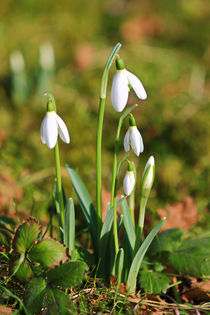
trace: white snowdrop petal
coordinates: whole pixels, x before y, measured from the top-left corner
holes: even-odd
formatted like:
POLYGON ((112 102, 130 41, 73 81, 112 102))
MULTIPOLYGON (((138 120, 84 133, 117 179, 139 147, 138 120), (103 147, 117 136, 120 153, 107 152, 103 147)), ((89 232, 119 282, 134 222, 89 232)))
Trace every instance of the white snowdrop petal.
POLYGON ((126 70, 128 80, 131 86, 135 92, 138 98, 143 99, 141 100, 145 100, 147 97, 147 95, 142 83, 141 82, 135 75, 130 72, 126 70))
POLYGON ((134 187, 135 181, 134 173, 131 171, 127 171, 125 177, 124 176, 123 186, 125 194, 128 196, 132 193, 134 187))
POLYGON ((129 91, 128 85, 128 81, 126 73, 126 72, 125 68, 124 70, 118 70, 115 74, 113 78, 112 84, 111 95, 112 104, 114 108, 117 112, 121 112, 123 110, 127 103, 129 91))
POLYGON ((46 116, 45 117, 45 122, 43 126, 44 138, 46 145, 51 149, 55 147, 57 141, 58 133, 58 128, 55 113, 53 112, 47 112, 46 116))
POLYGON ((66 125, 62 119, 56 114, 56 119, 58 126, 58 131, 59 135, 63 142, 64 141, 66 143, 70 143, 70 138, 67 127, 66 126, 66 125))
POLYGON ((125 152, 128 152, 130 149, 130 130, 128 129, 125 135, 124 140, 124 148, 125 152))
POLYGON ((149 166, 150 166, 149 172, 148 173, 144 184, 144 188, 151 188, 151 186, 153 181, 154 165, 155 163, 154 158, 152 155, 147 162, 144 170, 143 175, 143 177, 145 173, 149 166))
POLYGON ((140 153, 141 145, 140 140, 139 133, 136 126, 132 126, 134 127, 130 127, 130 138, 131 146, 134 152, 138 157, 140 153))
POLYGON ((140 146, 140 152, 141 154, 144 150, 144 146, 142 137, 140 131, 139 133, 139 129, 138 131, 137 129, 139 138, 140 146))
POLYGON ((43 121, 42 121, 40 129, 41 141, 43 144, 46 144, 45 139, 44 131, 45 117, 44 117, 43 121))

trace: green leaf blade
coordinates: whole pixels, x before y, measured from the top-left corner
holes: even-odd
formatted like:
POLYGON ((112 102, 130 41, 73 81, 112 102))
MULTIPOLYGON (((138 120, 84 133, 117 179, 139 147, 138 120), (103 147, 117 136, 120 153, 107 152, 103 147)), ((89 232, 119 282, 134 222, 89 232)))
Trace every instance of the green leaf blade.
POLYGON ((173 252, 169 256, 169 260, 173 268, 178 271, 184 274, 187 274, 194 277, 210 276, 210 237, 202 237, 204 238, 187 239, 183 241, 179 248, 173 252))
POLYGON ((16 252, 20 253, 24 253, 29 250, 34 243, 37 237, 40 232, 40 227, 38 223, 32 218, 31 217, 28 221, 19 226, 15 234, 15 236, 13 242, 13 248, 16 252))
POLYGON ((85 262, 79 261, 70 261, 56 268, 49 271, 48 270, 47 276, 49 283, 54 284, 52 285, 60 286, 64 288, 71 288, 80 285, 83 280, 85 271, 89 270, 88 269, 88 267, 85 262))
POLYGON ((67 170, 71 179, 73 186, 79 200, 83 213, 85 217, 90 230, 91 235, 94 248, 97 254, 98 250, 98 246, 97 241, 98 240, 97 233, 97 218, 95 209, 93 203, 87 190, 83 182, 79 176, 73 168, 68 165, 66 165, 67 170))
POLYGON ((38 313, 41 311, 42 306, 45 294, 46 294, 46 288, 47 284, 44 278, 35 278, 29 282, 26 287, 23 298, 25 306, 31 314, 38 313))
POLYGON ((153 294, 157 294, 166 293, 167 289, 170 287, 170 283, 171 281, 164 273, 156 272, 151 272, 146 270, 142 270, 139 277, 140 282, 140 286, 145 292, 153 294))
POLYGON ((128 275, 127 286, 130 293, 135 293, 137 276, 143 259, 145 254, 146 254, 147 250, 151 243, 154 238, 162 226, 165 220, 165 218, 164 218, 156 225, 148 235, 138 250, 134 258, 128 275))
POLYGON ((41 265, 45 267, 52 268, 58 265, 67 258, 66 254, 66 250, 64 246, 60 243, 59 242, 52 239, 46 239, 39 242, 35 245, 34 245, 29 253, 30 258, 33 262, 37 262, 41 264, 41 265))

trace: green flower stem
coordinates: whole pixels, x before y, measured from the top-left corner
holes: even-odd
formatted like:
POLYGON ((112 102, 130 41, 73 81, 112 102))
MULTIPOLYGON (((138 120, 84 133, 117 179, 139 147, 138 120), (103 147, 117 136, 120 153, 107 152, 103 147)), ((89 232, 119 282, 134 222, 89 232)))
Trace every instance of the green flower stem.
POLYGON ((102 214, 102 192, 101 194, 102 188, 102 162, 101 155, 102 139, 103 119, 104 115, 105 103, 105 98, 101 98, 100 101, 99 107, 98 122, 97 136, 96 155, 96 200, 97 208, 96 206, 97 211, 98 233, 100 235, 101 228, 102 214))
POLYGON ((118 235, 117 228, 117 188, 119 171, 117 174, 117 160, 119 149, 119 141, 121 128, 124 120, 127 116, 137 105, 136 103, 125 110, 121 116, 119 120, 116 136, 115 141, 114 157, 113 162, 112 182, 111 199, 111 207, 113 207, 113 233, 115 245, 115 253, 117 256, 119 249, 118 235))
MULTIPOLYGON (((113 232, 115 248, 115 257, 117 256, 119 249, 118 233, 117 228, 117 197, 117 193, 114 197, 114 201, 113 214, 113 232)), ((116 192, 117 190, 117 180, 116 182, 116 192)))
POLYGON ((115 184, 117 173, 117 160, 119 149, 119 141, 121 128, 124 120, 135 107, 137 107, 137 104, 134 104, 126 109, 121 116, 119 120, 116 136, 115 141, 115 145, 113 163, 112 181, 111 196, 111 207, 115 206, 114 205, 114 200, 115 188, 116 184, 115 184))
POLYGON ((63 229, 64 223, 64 206, 63 195, 62 188, 61 171, 60 163, 59 148, 58 142, 57 140, 54 151, 55 153, 56 172, 57 184, 57 195, 60 208, 61 224, 63 225, 61 226, 63 229))
POLYGON ((106 63, 102 77, 101 86, 100 101, 99 108, 98 121, 97 134, 96 155, 96 196, 97 210, 96 208, 97 216, 97 221, 98 235, 100 235, 101 228, 102 210, 102 197, 101 193, 102 185, 102 176, 101 157, 102 137, 103 121, 105 105, 106 94, 109 70, 111 65, 121 46, 119 42, 114 48, 111 53, 106 63))
POLYGON ((132 162, 133 169, 135 178, 135 185, 133 190, 129 197, 129 206, 130 214, 134 228, 135 226, 135 195, 136 179, 136 168, 134 162, 132 162))

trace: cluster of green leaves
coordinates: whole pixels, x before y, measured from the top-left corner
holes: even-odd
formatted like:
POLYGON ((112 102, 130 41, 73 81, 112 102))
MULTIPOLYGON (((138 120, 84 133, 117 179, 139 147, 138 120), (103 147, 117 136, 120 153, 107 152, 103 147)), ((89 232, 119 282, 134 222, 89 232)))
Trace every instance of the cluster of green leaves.
POLYGON ((121 204, 123 216, 119 215, 118 226, 118 234, 123 231, 124 237, 121 247, 116 257, 115 254, 112 229, 113 227, 113 207, 112 209, 108 203, 107 210, 107 215, 102 226, 100 237, 98 237, 96 212, 93 203, 87 190, 83 182, 74 169, 67 165, 67 169, 72 182, 90 231, 94 252, 95 263, 96 262, 100 261, 99 274, 101 276, 106 280, 108 280, 111 274, 116 274, 118 278, 118 283, 124 282, 128 287, 129 292, 135 292, 137 277, 144 257, 152 241, 164 223, 164 219, 159 222, 152 230, 144 241, 141 243, 136 234, 132 221, 128 205, 124 197, 118 202, 118 206, 121 204), (107 252, 112 253, 107 256, 107 252))
POLYGON ((210 236, 209 234, 194 238, 185 238, 185 236, 181 229, 178 228, 174 229, 170 229, 160 232, 153 241, 147 253, 147 257, 142 269, 139 274, 140 287, 146 291, 144 292, 157 293, 166 293, 167 289, 172 286, 166 266, 169 266, 173 268, 174 272, 178 272, 178 275, 187 275, 199 278, 206 278, 210 277, 210 262, 209 258, 210 254, 210 236))
MULTIPOLYGON (((9 245, 6 252, 1 252, 1 256, 8 265, 10 270, 10 276, 2 281, 1 290, 22 303, 17 296, 7 289, 6 284, 14 277, 19 281, 24 283, 28 281, 23 297, 24 309, 26 313, 31 314, 39 313, 42 308, 46 309, 47 314, 75 314, 76 310, 70 297, 63 290, 68 289, 80 285, 84 278, 84 273, 89 269, 84 261, 70 260, 67 254, 67 249, 58 241, 50 238, 44 239, 41 236, 41 227, 34 218, 30 217, 27 221, 18 226, 14 234, 10 251, 9 245)), ((8 245, 8 241, 1 236, 0 244, 4 245, 8 245)), ((2 217, 1 222, 11 222, 2 217)), ((6 227, 3 232, 7 231, 6 227)))

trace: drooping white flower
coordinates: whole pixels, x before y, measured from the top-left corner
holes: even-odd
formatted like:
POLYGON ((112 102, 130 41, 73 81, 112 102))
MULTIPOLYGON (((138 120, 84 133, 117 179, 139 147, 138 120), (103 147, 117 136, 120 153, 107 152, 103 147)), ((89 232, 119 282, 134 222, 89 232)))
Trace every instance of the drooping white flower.
POLYGON ((111 94, 112 104, 114 108, 117 112, 121 112, 125 107, 127 103, 130 87, 134 90, 138 98, 144 100, 148 97, 142 83, 141 82, 135 75, 125 69, 124 64, 121 58, 117 58, 116 61, 117 72, 115 74, 113 78, 112 85, 111 94))
POLYGON ((125 195, 129 196, 132 192, 134 188, 135 183, 135 179, 134 172, 132 171, 127 170, 126 173, 125 178, 124 176, 123 186, 125 195))
POLYGON ((67 127, 63 120, 57 115, 55 111, 48 111, 45 116, 42 122, 40 131, 41 133, 41 139, 42 143, 47 145, 50 149, 54 148, 56 144, 58 135, 59 133, 60 138, 66 143, 70 143, 70 139, 67 127))
POLYGON ((142 177, 142 181, 143 189, 151 189, 153 184, 155 173, 155 163, 154 158, 152 155, 148 160, 145 166, 144 171, 142 177))
POLYGON ((144 148, 143 140, 141 135, 139 131, 136 126, 130 126, 127 131, 124 138, 124 146, 125 152, 128 152, 130 149, 130 145, 136 155, 138 156, 143 152, 144 148))

